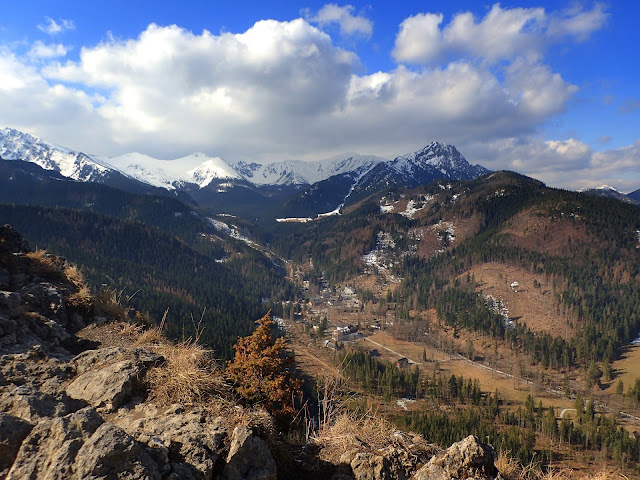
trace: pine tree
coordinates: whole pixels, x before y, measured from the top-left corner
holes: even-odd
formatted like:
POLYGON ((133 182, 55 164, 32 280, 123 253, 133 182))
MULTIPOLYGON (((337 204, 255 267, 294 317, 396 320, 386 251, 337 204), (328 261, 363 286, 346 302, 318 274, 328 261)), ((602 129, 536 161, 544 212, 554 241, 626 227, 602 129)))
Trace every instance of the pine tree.
POLYGON ((235 346, 235 355, 234 360, 228 363, 227 372, 229 376, 235 383, 237 392, 250 404, 261 404, 274 415, 276 421, 282 425, 286 425, 286 420, 295 415, 295 399, 300 396, 302 382, 294 377, 293 372, 294 357, 286 352, 286 341, 283 337, 275 339, 271 332, 274 323, 269 312, 258 321, 258 326, 253 334, 239 339, 235 346))

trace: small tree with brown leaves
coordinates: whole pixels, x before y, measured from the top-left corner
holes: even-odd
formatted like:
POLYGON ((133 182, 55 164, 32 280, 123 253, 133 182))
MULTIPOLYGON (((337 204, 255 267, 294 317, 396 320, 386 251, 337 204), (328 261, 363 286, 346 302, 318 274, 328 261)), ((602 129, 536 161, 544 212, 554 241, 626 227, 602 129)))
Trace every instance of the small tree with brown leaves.
POLYGON ((235 346, 235 355, 234 360, 228 363, 227 373, 236 386, 238 393, 248 402, 252 404, 262 404, 275 418, 282 426, 286 426, 286 421, 295 415, 295 399, 300 396, 302 382, 293 375, 293 369, 294 357, 286 351, 286 340, 282 338, 274 338, 271 332, 274 323, 269 312, 258 321, 258 326, 253 334, 239 339, 235 346))

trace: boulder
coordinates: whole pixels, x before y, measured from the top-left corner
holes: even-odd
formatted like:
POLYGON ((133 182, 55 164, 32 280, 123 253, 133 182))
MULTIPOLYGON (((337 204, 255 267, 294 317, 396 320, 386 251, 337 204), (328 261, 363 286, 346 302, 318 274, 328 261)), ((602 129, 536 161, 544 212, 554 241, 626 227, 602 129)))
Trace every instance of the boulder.
POLYGON ((390 446, 375 453, 364 452, 360 452, 353 456, 349 463, 353 474, 356 480, 407 480, 416 468, 421 456, 412 454, 405 449, 390 446))
POLYGON ((227 463, 223 471, 222 478, 226 480, 277 480, 277 467, 266 442, 258 437, 254 436, 252 430, 245 426, 236 426, 232 435, 230 451, 227 457, 227 463))
POLYGON ((84 400, 94 407, 108 412, 112 412, 122 405, 139 387, 142 370, 142 365, 130 360, 125 360, 94 370, 90 370, 76 377, 66 388, 67 395, 72 398, 84 400))
POLYGON ((82 374, 95 369, 124 360, 133 360, 140 363, 146 368, 160 364, 165 359, 160 355, 155 353, 141 348, 107 347, 94 350, 87 350, 76 356, 73 360, 77 373, 82 374))
POLYGON ((81 480, 150 480, 161 479, 161 469, 152 459, 142 444, 137 441, 117 426, 109 423, 103 423, 95 432, 82 446, 77 453, 73 468, 73 479, 81 480))
POLYGON ((0 253, 22 253, 31 251, 31 250, 27 242, 18 231, 6 223, 5 225, 0 226, 0 253))
POLYGON ((21 480, 26 478, 54 480, 68 479, 72 477, 73 467, 77 454, 83 443, 94 434, 103 421, 96 411, 90 408, 86 408, 66 416, 42 421, 36 425, 22 443, 15 460, 7 476, 7 480, 21 480))
POLYGON ((184 479, 211 479, 217 464, 221 460, 221 455, 225 448, 224 442, 226 435, 222 420, 218 418, 209 420, 203 411, 198 409, 187 411, 178 406, 173 406, 166 409, 156 409, 143 405, 133 409, 129 412, 120 411, 111 421, 122 428, 139 441, 146 444, 150 449, 156 447, 166 447, 168 454, 168 458, 171 463, 171 472, 184 479))
POLYGON ((68 398, 62 393, 57 398, 52 395, 45 394, 31 386, 25 385, 6 389, 0 396, 0 411, 13 415, 31 423, 36 423, 41 420, 49 418, 63 416, 84 406, 84 402, 78 402, 68 398))
POLYGON ((495 451, 491 445, 480 443, 477 437, 471 435, 463 440, 452 445, 446 450, 436 455, 424 466, 418 470, 411 480, 452 480, 472 478, 477 479, 495 479, 499 474, 494 464, 496 456, 495 451))

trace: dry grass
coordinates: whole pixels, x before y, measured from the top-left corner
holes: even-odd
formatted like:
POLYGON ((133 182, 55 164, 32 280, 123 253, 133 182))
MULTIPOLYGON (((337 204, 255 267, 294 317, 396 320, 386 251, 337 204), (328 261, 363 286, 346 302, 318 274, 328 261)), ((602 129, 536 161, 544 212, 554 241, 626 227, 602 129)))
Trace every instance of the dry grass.
POLYGON ((75 306, 83 306, 87 307, 91 305, 92 301, 91 291, 85 282, 85 280, 80 270, 74 265, 66 265, 63 271, 66 277, 77 289, 77 291, 69 296, 70 303, 75 306))
MULTIPOLYGON (((194 342, 188 341, 173 344, 166 342, 153 344, 153 350, 165 357, 165 363, 162 367, 151 369, 148 374, 148 380, 151 386, 151 396, 158 404, 167 405, 174 403, 188 404, 203 404, 214 398, 223 398, 229 394, 229 388, 212 356, 212 352, 194 342)), ((158 335, 151 328, 147 341, 158 341, 158 335)))
POLYGON ((63 278, 63 272, 64 264, 56 257, 48 253, 44 250, 37 250, 26 253, 25 257, 31 260, 32 264, 30 270, 37 275, 47 278, 52 278, 59 279, 63 278))
POLYGON ((553 469, 546 472, 542 472, 537 464, 531 464, 527 466, 522 466, 515 460, 509 456, 509 452, 504 452, 500 451, 496 460, 495 465, 502 477, 506 480, 627 480, 626 476, 616 471, 611 470, 607 471, 602 471, 592 474, 587 474, 566 468, 557 470, 553 469))
POLYGON ((399 431, 393 424, 379 416, 373 414, 355 418, 351 415, 344 413, 335 419, 333 423, 324 427, 312 436, 311 442, 322 447, 321 455, 323 459, 332 463, 338 463, 343 453, 355 449, 363 451, 377 452, 386 448, 393 447, 414 453, 418 451, 433 453, 434 448, 419 435, 412 435, 399 431))
POLYGON ((160 327, 155 326, 145 329, 139 324, 124 324, 123 329, 123 334, 131 336, 135 338, 134 342, 134 346, 156 347, 162 345, 169 345, 170 343, 162 333, 160 327))
POLYGON ((103 316, 113 320, 122 320, 125 316, 124 308, 123 308, 118 299, 118 295, 112 290, 107 289, 98 291, 95 296, 95 305, 94 303, 95 311, 97 316, 103 316))
POLYGON ((522 467, 515 459, 510 456, 508 452, 500 451, 495 462, 496 467, 502 476, 506 480, 519 480, 523 478, 522 473, 522 467))

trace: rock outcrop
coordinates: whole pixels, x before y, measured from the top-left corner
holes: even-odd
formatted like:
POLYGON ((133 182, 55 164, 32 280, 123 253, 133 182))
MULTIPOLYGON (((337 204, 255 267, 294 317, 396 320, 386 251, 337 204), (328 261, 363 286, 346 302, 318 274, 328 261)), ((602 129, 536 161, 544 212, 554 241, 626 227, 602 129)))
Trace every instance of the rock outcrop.
POLYGON ((228 420, 197 408, 186 409, 179 405, 161 408, 145 400, 148 394, 145 376, 150 369, 163 363, 165 358, 152 351, 125 345, 97 348, 78 339, 75 334, 84 326, 98 320, 90 305, 70 301, 81 287, 66 275, 66 260, 39 252, 33 252, 23 238, 8 225, 0 228, 0 479, 171 479, 275 479, 277 475, 276 465, 267 443, 245 427, 230 425, 228 420))
POLYGON ((466 479, 470 478, 479 479, 493 479, 499 475, 494 463, 496 455, 492 446, 480 443, 476 436, 469 436, 463 440, 452 445, 446 450, 436 455, 412 477, 412 480, 437 480, 466 479))

